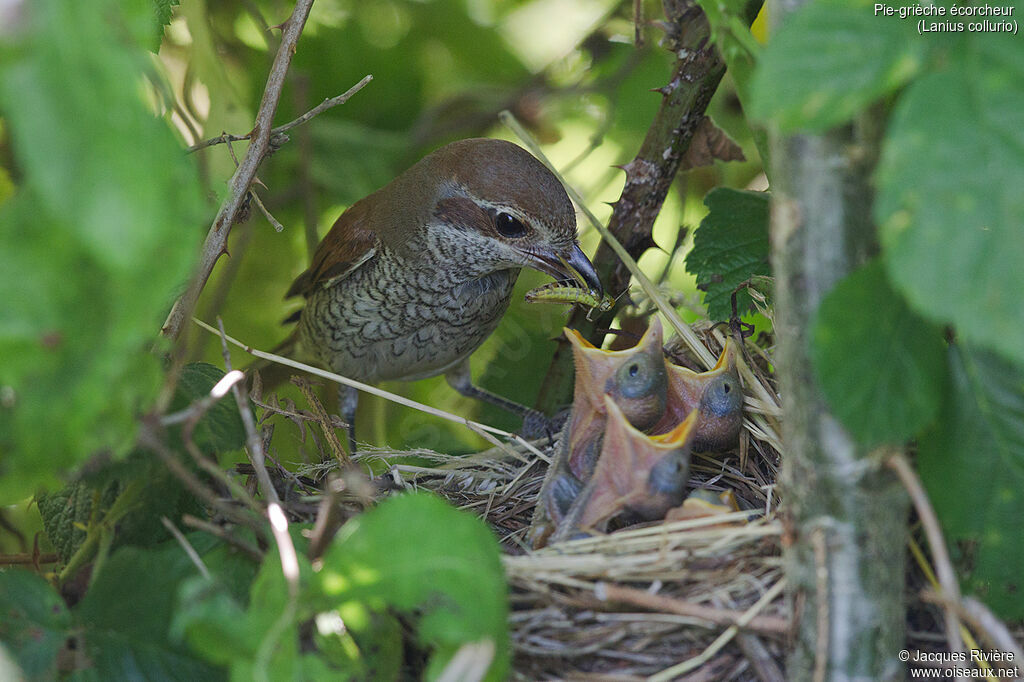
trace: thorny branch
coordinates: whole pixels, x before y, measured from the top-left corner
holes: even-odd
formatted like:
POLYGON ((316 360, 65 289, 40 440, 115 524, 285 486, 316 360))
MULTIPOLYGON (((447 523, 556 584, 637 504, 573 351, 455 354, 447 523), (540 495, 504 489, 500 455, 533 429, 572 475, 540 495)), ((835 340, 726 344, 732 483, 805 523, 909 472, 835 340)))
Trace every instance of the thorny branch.
MULTIPOLYGON (((655 244, 651 237, 652 227, 710 100, 725 72, 725 67, 715 48, 709 42, 710 31, 703 13, 694 2, 667 4, 666 43, 677 56, 670 82, 659 90, 663 98, 661 106, 635 158, 623 167, 627 177, 621 196, 614 205, 608 228, 634 260, 655 244)), ((571 395, 572 377, 571 353, 567 344, 560 342, 539 394, 537 409, 550 414, 571 395)), ((594 260, 599 276, 613 296, 628 288, 629 273, 613 246, 603 240, 594 260)), ((567 326, 577 329, 590 341, 599 346, 603 336, 596 329, 610 327, 610 321, 618 311, 610 311, 591 323, 577 309, 571 317, 567 326)))
POLYGON ((254 127, 248 136, 251 142, 245 156, 230 180, 230 191, 219 209, 203 245, 197 270, 185 293, 176 301, 162 329, 164 335, 173 339, 178 337, 185 322, 189 318, 217 260, 226 250, 227 238, 255 176, 259 166, 269 151, 273 120, 282 92, 286 75, 314 0, 297 0, 294 10, 284 26, 281 42, 269 74, 266 87, 257 114, 254 127))
MULTIPOLYGON (((279 136, 300 125, 331 108, 343 104, 372 80, 373 75, 367 75, 348 90, 340 95, 325 100, 299 117, 287 123, 272 129, 269 138, 274 145, 279 136)), ((251 139, 255 129, 244 135, 233 135, 226 132, 219 136, 204 140, 188 147, 186 152, 191 153, 220 144, 251 139)))

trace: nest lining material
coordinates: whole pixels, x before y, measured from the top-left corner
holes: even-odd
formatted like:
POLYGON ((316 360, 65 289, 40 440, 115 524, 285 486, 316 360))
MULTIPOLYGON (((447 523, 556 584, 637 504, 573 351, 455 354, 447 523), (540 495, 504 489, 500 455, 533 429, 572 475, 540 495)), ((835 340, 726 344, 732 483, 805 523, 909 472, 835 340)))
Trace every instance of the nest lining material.
MULTIPOLYGON (((731 489, 747 511, 682 521, 648 523, 589 538, 555 544, 532 553, 523 542, 547 467, 524 449, 507 446, 464 457, 422 452, 435 466, 399 464, 409 453, 375 449, 363 451, 361 457, 388 460, 390 477, 401 486, 430 490, 485 519, 501 540, 512 603, 510 625, 515 657, 514 668, 517 679, 598 679, 593 675, 611 675, 607 679, 647 678, 703 653, 733 622, 781 580, 781 524, 773 518, 771 484, 775 471, 742 472, 736 455, 695 457, 690 488, 731 489)), ((715 679, 762 679, 739 639, 764 654, 755 665, 780 667, 785 650, 786 615, 781 597, 754 614, 759 619, 717 654, 713 665, 703 667, 715 671, 715 679)), ((533 443, 550 457, 551 444, 533 443)))

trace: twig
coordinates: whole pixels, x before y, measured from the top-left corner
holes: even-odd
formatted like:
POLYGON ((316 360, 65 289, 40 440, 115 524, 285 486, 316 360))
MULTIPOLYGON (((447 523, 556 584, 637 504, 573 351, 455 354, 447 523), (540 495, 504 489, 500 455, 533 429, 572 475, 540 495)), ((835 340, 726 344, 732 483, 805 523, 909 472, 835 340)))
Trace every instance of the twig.
MULTIPOLYGON (((278 549, 284 576, 289 588, 289 601, 286 613, 293 612, 298 595, 299 569, 296 550, 288 529, 289 524, 278 495, 265 465, 265 454, 263 441, 256 430, 255 421, 249 403, 245 384, 236 384, 231 389, 235 397, 246 434, 247 450, 261 487, 268 500, 267 513, 274 539, 278 549)), ((222 320, 218 317, 218 325, 226 367, 231 370, 231 360, 222 320)))
POLYGON ((736 638, 737 644, 755 671, 762 682, 785 682, 785 676, 761 639, 751 633, 739 632, 736 638))
MULTIPOLYGON (((711 368, 716 360, 698 341, 647 277, 637 270, 634 261, 653 245, 652 228, 711 98, 725 72, 725 66, 709 39, 709 31, 696 2, 665 2, 664 7, 667 21, 662 25, 666 32, 662 45, 677 56, 669 82, 661 88, 662 102, 635 157, 621 169, 626 172, 626 180, 619 198, 614 204, 607 228, 599 224, 574 193, 570 194, 601 234, 602 242, 593 259, 597 271, 612 294, 628 288, 630 272, 634 274, 642 288, 663 312, 671 325, 690 347, 705 367, 711 368)), ((542 411, 549 411, 570 395, 572 358, 567 344, 560 342, 544 380, 537 406, 542 411)), ((605 313, 595 322, 588 322, 578 307, 570 316, 568 326, 575 328, 599 347, 603 337, 596 328, 609 326, 615 311, 605 313)))
MULTIPOLYGON (((965 597, 958 603, 925 587, 919 594, 922 601, 953 609, 983 636, 986 646, 1013 655, 1013 661, 1024 660, 1024 650, 1009 631, 1004 623, 981 602, 971 597, 965 597)), ((981 649, 980 644, 972 638, 970 629, 962 625, 961 633, 964 637, 968 650, 981 649)), ((990 664, 983 660, 973 662, 984 671, 990 669, 990 664)))
POLYGON ((274 129, 273 133, 278 134, 286 132, 302 124, 323 112, 333 107, 344 103, 355 94, 373 80, 373 76, 368 74, 355 85, 343 94, 328 99, 294 120, 274 129))
POLYGON ((270 453, 270 444, 274 430, 274 425, 270 424, 262 429, 265 456, 275 466, 275 471, 292 482, 297 491, 302 491, 308 487, 298 476, 281 465, 270 453))
MULTIPOLYGON (((665 595, 653 594, 640 590, 610 583, 599 583, 595 588, 595 595, 603 601, 618 602, 640 607, 657 612, 670 613, 697 618, 718 625, 737 626, 741 621, 745 612, 701 605, 665 595)), ((750 631, 777 637, 786 635, 791 628, 787 619, 771 616, 753 616, 744 623, 742 627, 750 631)))
POLYGON ((284 228, 283 224, 278 221, 270 212, 263 203, 255 191, 250 191, 251 196, 253 201, 273 227, 277 233, 283 232, 284 228))
POLYGON ((206 532, 216 537, 237 548, 246 554, 252 559, 257 562, 261 562, 264 556, 257 546, 233 535, 221 526, 215 524, 188 514, 182 515, 182 523, 187 526, 206 532))
POLYGON ((163 335, 176 339, 195 308, 196 303, 217 261, 226 250, 228 235, 259 166, 268 151, 273 118, 282 92, 286 75, 310 10, 314 0, 297 0, 293 13, 285 23, 281 42, 273 63, 251 133, 251 143, 243 160, 229 182, 230 191, 221 206, 211 226, 202 249, 197 270, 184 294, 175 302, 162 329, 163 335))
POLYGON ((42 564, 50 564, 55 563, 59 560, 59 556, 55 553, 41 553, 37 554, 23 553, 17 553, 15 554, 0 554, 0 566, 30 564, 34 566, 38 566, 42 564))
POLYGON ((308 382, 304 379, 293 377, 291 382, 296 385, 307 401, 327 441, 329 447, 338 463, 339 467, 343 469, 351 465, 351 460, 343 448, 340 441, 335 432, 330 419, 324 407, 314 393, 308 382))
MULTIPOLYGON (((327 110, 336 106, 343 104, 373 79, 373 75, 367 75, 355 85, 344 93, 335 97, 326 99, 320 104, 292 121, 272 129, 269 137, 272 139, 304 123, 327 110)), ((247 140, 251 138, 252 132, 242 135, 224 134, 201 141, 187 148, 187 154, 209 147, 230 142, 247 140)))
POLYGON ((762 610, 773 601, 784 590, 786 579, 780 579, 752 606, 738 619, 737 623, 728 628, 705 649, 700 655, 664 670, 648 678, 648 682, 667 682, 703 665, 729 642, 738 633, 740 628, 748 625, 757 615, 762 610))
POLYGON ((203 454, 193 440, 191 431, 185 430, 182 435, 186 449, 198 466, 228 490, 235 500, 239 501, 256 514, 262 514, 262 509, 243 486, 236 481, 214 461, 203 454))
MULTIPOLYGON (((224 338, 227 342, 237 346, 255 357, 298 369, 317 376, 330 380, 414 409, 463 425, 480 434, 494 435, 509 439, 524 447, 532 453, 540 457, 544 457, 535 446, 516 434, 491 426, 476 422, 454 414, 351 379, 286 357, 258 350, 226 334, 224 338)), ((213 327, 193 317, 193 322, 204 329, 215 334, 222 333, 213 327)), ((495 443, 499 448, 503 444, 495 443)))
POLYGON ((817 600, 818 605, 816 626, 815 659, 812 679, 816 682, 823 682, 827 671, 829 646, 829 580, 826 532, 824 528, 818 527, 811 533, 811 543, 813 547, 815 564, 817 600))
MULTIPOLYGON (((933 569, 923 550, 911 535, 906 541, 910 552, 931 588, 922 590, 920 594, 922 601, 939 605, 947 605, 956 609, 965 620, 970 620, 963 611, 964 603, 956 603, 941 595, 941 587, 933 569)), ((981 648, 969 628, 961 623, 960 632, 967 650, 979 649, 981 648)), ((982 671, 989 671, 991 666, 986 660, 974 661, 982 671)), ((940 642, 944 635, 937 635, 940 642)), ((962 601, 966 602, 967 598, 962 601)))
POLYGON ((1024 661, 1024 647, 1016 641, 1003 622, 991 612, 987 606, 973 597, 965 597, 960 602, 959 609, 964 619, 969 621, 985 638, 989 644, 1004 652, 1012 653, 1014 661, 1024 661))
POLYGON ((633 7, 634 39, 634 45, 637 49, 644 47, 644 31, 643 33, 644 21, 643 4, 642 0, 634 0, 633 7))
POLYGON ((210 579, 211 575, 198 553, 180 530, 165 516, 161 516, 161 522, 183 548, 190 559, 205 579, 210 579))
POLYGON ((225 396, 232 386, 246 377, 243 372, 235 370, 227 373, 220 379, 206 396, 192 403, 186 408, 178 412, 160 417, 160 425, 167 426, 184 422, 194 423, 199 421, 205 413, 215 405, 219 400, 225 396))
POLYGON ((262 536, 264 531, 260 523, 242 511, 223 501, 211 490, 205 485, 175 457, 174 453, 164 444, 156 433, 153 424, 149 424, 143 419, 138 438, 139 445, 156 453, 168 468, 192 493, 231 520, 251 528, 262 536))
MULTIPOLYGON (((271 502, 280 504, 280 500, 265 465, 263 443, 256 429, 255 420, 249 405, 247 393, 244 384, 235 383, 231 387, 242 421, 246 437, 246 449, 263 493, 271 502)), ((230 371, 231 365, 230 354, 228 350, 222 320, 218 317, 222 346, 226 366, 230 371)))
POLYGON ((288 521, 279 502, 273 502, 268 505, 268 515, 275 541, 278 547, 283 574, 288 584, 290 599, 295 600, 298 594, 299 569, 296 550, 288 529, 288 521))
MULTIPOLYGON (((897 451, 886 460, 886 465, 896 473, 910 497, 921 522, 930 546, 935 565, 936 574, 944 596, 954 604, 962 601, 958 582, 945 543, 940 524, 921 482, 902 452, 897 451)), ((961 624, 955 609, 945 602, 944 609, 947 636, 951 650, 955 652, 964 652, 964 647, 960 632, 961 624)))
POLYGON ((183 422, 182 439, 187 450, 197 465, 222 484, 255 513, 261 513, 261 509, 255 503, 251 496, 218 466, 203 454, 193 440, 193 433, 200 420, 212 406, 222 398, 240 381, 246 376, 241 371, 233 370, 226 373, 203 398, 194 402, 186 409, 160 418, 161 425, 166 426, 183 422))
POLYGON ((325 494, 321 500, 310 539, 307 555, 312 561, 321 557, 342 523, 342 517, 340 511, 340 486, 336 485, 336 481, 341 481, 336 477, 330 477, 325 487, 325 494))

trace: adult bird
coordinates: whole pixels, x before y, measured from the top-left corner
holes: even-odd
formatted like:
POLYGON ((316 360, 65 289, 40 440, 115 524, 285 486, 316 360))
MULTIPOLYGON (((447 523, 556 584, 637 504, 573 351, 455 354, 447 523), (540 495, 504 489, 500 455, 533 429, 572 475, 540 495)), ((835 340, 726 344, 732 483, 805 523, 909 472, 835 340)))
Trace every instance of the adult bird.
MULTIPOLYGON (((511 142, 479 138, 453 142, 428 155, 384 187, 352 205, 339 218, 317 248, 310 267, 295 280, 286 296, 304 296, 306 306, 291 318, 299 323, 292 337, 296 356, 312 358, 341 375, 371 384, 386 380, 416 380, 440 374, 461 394, 495 404, 527 418, 533 411, 472 385, 467 359, 498 326, 522 267, 534 268, 559 280, 577 281, 599 297, 604 293, 594 267, 578 246, 574 208, 558 179, 532 155, 511 142)), ((355 448, 354 421, 359 392, 344 386, 340 391, 341 413, 348 425, 350 446, 355 448)))

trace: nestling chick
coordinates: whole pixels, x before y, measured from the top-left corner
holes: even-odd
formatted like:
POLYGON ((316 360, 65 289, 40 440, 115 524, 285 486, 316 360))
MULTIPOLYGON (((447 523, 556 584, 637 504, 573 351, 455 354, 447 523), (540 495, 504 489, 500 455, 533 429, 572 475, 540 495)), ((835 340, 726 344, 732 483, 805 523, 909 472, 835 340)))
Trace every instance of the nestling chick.
POLYGON ((726 344, 715 366, 707 372, 698 373, 671 363, 666 363, 669 383, 667 407, 664 415, 650 433, 663 433, 673 428, 692 411, 697 410, 701 415, 693 442, 693 449, 698 452, 721 451, 735 446, 742 426, 743 397, 735 355, 738 351, 730 338, 726 344))
POLYGON ((661 417, 666 407, 667 375, 661 351, 663 329, 656 318, 636 347, 620 351, 606 351, 596 348, 573 330, 566 329, 565 334, 572 345, 576 370, 573 408, 556 445, 556 450, 544 481, 529 533, 531 546, 540 547, 560 523, 585 483, 591 476, 601 451, 608 415, 606 397, 611 397, 629 423, 640 429, 647 429, 661 417))
POLYGON ((667 511, 682 504, 689 474, 690 450, 699 416, 695 410, 669 433, 658 436, 648 436, 631 425, 610 397, 606 396, 608 415, 607 428, 599 458, 593 473, 571 506, 564 520, 551 537, 553 542, 567 539, 594 531, 603 531, 610 520, 626 510, 641 520, 662 519, 667 511))

